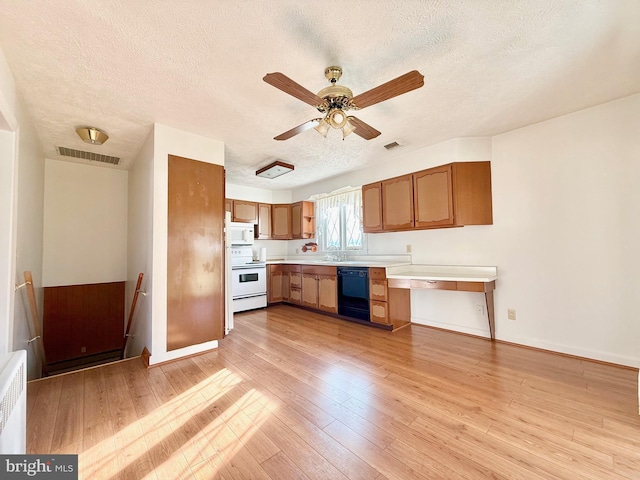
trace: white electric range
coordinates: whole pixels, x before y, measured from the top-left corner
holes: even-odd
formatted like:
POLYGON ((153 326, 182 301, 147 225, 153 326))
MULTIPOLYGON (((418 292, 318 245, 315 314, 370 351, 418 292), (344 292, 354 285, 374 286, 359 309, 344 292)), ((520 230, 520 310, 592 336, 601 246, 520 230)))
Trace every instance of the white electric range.
POLYGON ((253 260, 253 248, 250 246, 231 246, 231 258, 232 280, 231 284, 232 304, 232 309, 234 313, 259 308, 267 307, 267 282, 266 263, 253 260))

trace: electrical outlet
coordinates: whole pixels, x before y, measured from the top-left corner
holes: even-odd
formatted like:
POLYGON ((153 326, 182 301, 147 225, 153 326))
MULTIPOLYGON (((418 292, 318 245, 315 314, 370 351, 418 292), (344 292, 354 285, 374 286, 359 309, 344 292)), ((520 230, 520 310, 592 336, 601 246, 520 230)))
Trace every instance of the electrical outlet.
POLYGON ((406 247, 406 253, 410 253, 412 252, 412 248, 411 244, 407 244, 406 247))
POLYGON ((298 254, 299 254, 299 248, 296 248, 295 253, 298 254))
POLYGON ((516 320, 516 310, 514 309, 508 309, 508 319, 511 320, 516 320))
POLYGON ((476 313, 481 316, 484 316, 484 305, 480 304, 479 304, 475 306, 476 312, 476 313))

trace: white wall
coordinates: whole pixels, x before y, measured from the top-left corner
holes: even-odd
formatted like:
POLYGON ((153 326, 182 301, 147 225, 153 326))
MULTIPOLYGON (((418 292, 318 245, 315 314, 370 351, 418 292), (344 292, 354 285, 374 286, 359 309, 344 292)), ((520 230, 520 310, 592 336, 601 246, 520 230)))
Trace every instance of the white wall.
POLYGON ((24 283, 23 271, 32 271, 37 304, 40 314, 37 320, 41 325, 42 299, 42 242, 44 159, 35 130, 17 93, 12 75, 0 50, 0 223, 3 227, 0 232, 0 353, 20 349, 27 349, 28 379, 40 377, 40 362, 27 342, 31 335, 29 324, 30 316, 25 287, 14 293, 14 285, 24 283))
POLYGON ((217 347, 217 340, 168 352, 166 346, 167 318, 167 232, 168 196, 168 155, 174 155, 214 164, 224 165, 224 143, 155 123, 154 128, 153 175, 153 253, 151 301, 153 314, 152 327, 151 363, 155 364, 217 347))
POLYGON ((637 249, 640 241, 640 95, 635 95, 494 137, 493 146, 494 211, 496 222, 493 235, 495 256, 504 267, 497 304, 500 338, 507 340, 634 366, 640 365, 640 324, 637 313, 637 300, 640 289, 640 256, 637 249), (515 322, 505 320, 507 308, 516 308, 519 316, 515 322))
POLYGON ((15 224, 14 193, 16 189, 15 180, 17 173, 17 160, 15 152, 15 132, 0 130, 0 222, 5 228, 0 229, 0 354, 12 351, 14 298, 14 285, 15 267, 14 263, 15 241, 15 224))
MULTIPOLYGON (((640 94, 628 97, 487 139, 455 139, 424 149, 386 157, 375 167, 294 190, 293 199, 308 198, 310 194, 326 192, 348 185, 354 186, 454 161, 492 160, 494 225, 367 235, 369 254, 405 253, 407 245, 412 245, 412 262, 426 264, 496 265, 499 277, 495 293, 496 337, 502 340, 632 366, 640 366, 640 326, 634 301, 640 288, 640 256, 637 251, 640 240, 640 166, 637 159, 640 148, 640 94), (507 308, 517 309, 517 321, 507 320, 507 308)), ((486 316, 477 315, 474 307, 484 303, 482 294, 457 292, 412 290, 412 321, 480 335, 488 335, 486 316)))
MULTIPOLYGON (((144 274, 141 290, 145 292, 151 292, 153 283, 153 222, 153 161, 154 133, 153 128, 133 163, 128 176, 128 224, 126 300, 125 305, 130 309, 139 273, 144 274)), ((129 357, 140 355, 145 347, 151 350, 152 344, 153 312, 151 302, 151 296, 139 295, 131 326, 130 335, 125 354, 129 357)), ((126 322, 130 313, 127 309, 126 322)))
POLYGON ((126 171, 48 159, 45 163, 45 186, 43 286, 70 285, 124 281, 126 277, 127 245, 127 202, 128 192, 126 171))

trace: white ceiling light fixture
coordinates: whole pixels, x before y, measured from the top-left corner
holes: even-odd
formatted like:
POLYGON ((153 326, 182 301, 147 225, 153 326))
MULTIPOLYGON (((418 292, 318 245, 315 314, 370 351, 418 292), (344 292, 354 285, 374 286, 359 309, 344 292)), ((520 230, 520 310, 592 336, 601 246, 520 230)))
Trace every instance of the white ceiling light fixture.
POLYGON ((276 161, 256 171, 256 175, 261 177, 266 178, 272 179, 294 170, 294 165, 278 161, 276 161))
POLYGON ((99 129, 94 127, 84 126, 86 127, 80 127, 76 129, 76 132, 84 142, 94 145, 101 145, 107 141, 109 137, 106 133, 99 129))

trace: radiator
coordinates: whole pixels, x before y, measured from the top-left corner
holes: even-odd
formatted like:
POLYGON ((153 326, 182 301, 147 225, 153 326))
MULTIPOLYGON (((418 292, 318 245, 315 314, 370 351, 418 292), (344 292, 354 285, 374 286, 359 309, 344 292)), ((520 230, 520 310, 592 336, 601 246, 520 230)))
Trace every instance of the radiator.
POLYGON ((26 349, 0 356, 0 454, 26 454, 26 349))

